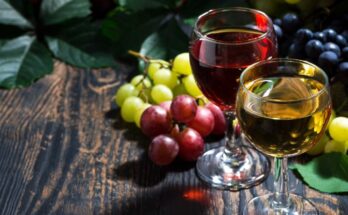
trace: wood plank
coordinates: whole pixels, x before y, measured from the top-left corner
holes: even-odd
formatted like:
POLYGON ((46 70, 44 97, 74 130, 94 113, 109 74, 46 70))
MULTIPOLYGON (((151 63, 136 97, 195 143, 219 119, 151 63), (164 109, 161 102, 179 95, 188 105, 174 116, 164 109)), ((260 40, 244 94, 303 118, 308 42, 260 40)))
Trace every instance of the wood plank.
MULTIPOLYGON (((126 79, 130 68, 122 67, 116 70, 108 69, 83 71, 57 63, 53 74, 46 77, 26 89, 6 91, 0 89, 0 139, 0 214, 8 215, 19 214, 138 214, 240 214, 246 202, 255 196, 269 193, 273 189, 272 176, 258 186, 239 192, 222 191, 207 187, 195 176, 194 163, 182 163, 178 161, 167 167, 157 167, 150 162, 146 154, 149 141, 134 125, 123 122, 120 117, 118 109, 111 99, 120 83, 126 79)), ((348 195, 331 195, 318 192, 306 187, 291 174, 291 190, 298 194, 303 194, 314 202, 320 209, 322 214, 348 214, 348 195)), ((206 144, 207 149, 219 145, 222 141, 206 144)))

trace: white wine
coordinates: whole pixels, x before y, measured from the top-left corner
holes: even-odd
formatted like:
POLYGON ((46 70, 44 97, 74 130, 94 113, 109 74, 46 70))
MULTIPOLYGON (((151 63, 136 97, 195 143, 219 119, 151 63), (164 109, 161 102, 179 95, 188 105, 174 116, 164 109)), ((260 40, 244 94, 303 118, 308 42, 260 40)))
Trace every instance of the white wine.
POLYGON ((276 157, 288 157, 304 153, 309 150, 313 146, 324 131, 331 112, 331 105, 329 93, 323 84, 316 80, 302 76, 281 76, 277 77, 268 77, 254 80, 244 84, 248 92, 243 89, 239 93, 237 109, 237 115, 243 131, 246 136, 254 145, 258 149, 264 153, 276 157))

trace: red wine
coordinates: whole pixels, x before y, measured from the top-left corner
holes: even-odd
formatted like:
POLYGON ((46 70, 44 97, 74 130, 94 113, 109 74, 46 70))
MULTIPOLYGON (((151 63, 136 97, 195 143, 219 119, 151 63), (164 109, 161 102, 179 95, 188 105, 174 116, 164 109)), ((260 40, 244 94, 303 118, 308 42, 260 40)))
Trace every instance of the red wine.
POLYGON ((207 98, 224 110, 235 110, 235 101, 239 83, 239 78, 242 71, 248 66, 256 62, 277 56, 277 49, 275 39, 261 32, 253 30, 241 29, 222 29, 210 32, 192 43, 190 47, 190 57, 193 73, 199 87, 207 98))

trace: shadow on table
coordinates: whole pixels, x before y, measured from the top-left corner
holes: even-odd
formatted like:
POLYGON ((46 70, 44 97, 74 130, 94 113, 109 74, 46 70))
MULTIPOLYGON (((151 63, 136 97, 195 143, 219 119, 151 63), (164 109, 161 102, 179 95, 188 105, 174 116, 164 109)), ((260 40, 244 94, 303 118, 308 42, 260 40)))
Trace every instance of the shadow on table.
POLYGON ((212 194, 211 192, 201 188, 178 186, 167 186, 160 186, 137 193, 135 197, 121 199, 114 203, 111 211, 106 211, 103 215, 147 215, 162 214, 169 215, 201 214, 199 215, 212 214, 209 210, 211 204, 212 194))

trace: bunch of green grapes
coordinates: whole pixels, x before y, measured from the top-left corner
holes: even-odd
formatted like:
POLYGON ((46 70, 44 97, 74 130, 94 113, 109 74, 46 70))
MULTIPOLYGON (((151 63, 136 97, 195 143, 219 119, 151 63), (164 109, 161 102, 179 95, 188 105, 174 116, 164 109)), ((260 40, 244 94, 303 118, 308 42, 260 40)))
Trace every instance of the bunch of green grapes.
POLYGON ((348 150, 348 119, 347 117, 339 116, 336 117, 334 111, 330 119, 327 129, 326 133, 323 136, 317 145, 315 146, 309 151, 307 153, 312 155, 316 155, 321 153, 340 152, 344 154, 346 154, 348 150))
POLYGON ((143 111, 152 104, 159 104, 166 101, 170 101, 175 97, 179 95, 186 94, 196 98, 205 99, 197 85, 192 72, 189 60, 189 54, 185 52, 177 55, 171 63, 160 59, 152 60, 148 60, 145 72, 132 78, 130 82, 124 83, 118 90, 115 96, 115 100, 118 106, 121 107, 121 117, 127 122, 135 122, 138 127, 140 127, 140 119, 143 111))

